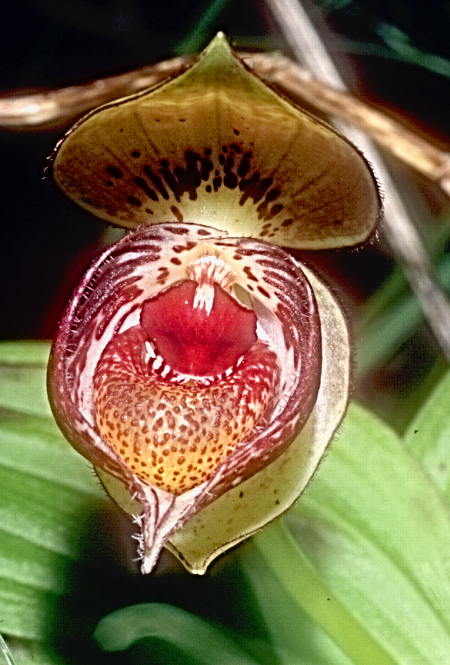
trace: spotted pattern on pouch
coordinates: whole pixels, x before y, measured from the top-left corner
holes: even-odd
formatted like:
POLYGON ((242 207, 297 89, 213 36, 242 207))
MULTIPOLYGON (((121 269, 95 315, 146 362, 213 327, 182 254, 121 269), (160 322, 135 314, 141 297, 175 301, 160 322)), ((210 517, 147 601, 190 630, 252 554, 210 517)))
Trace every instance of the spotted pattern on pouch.
POLYGON ((174 373, 168 369, 159 355, 149 358, 146 349, 146 334, 139 325, 113 338, 106 348, 97 366, 94 381, 94 404, 98 428, 103 439, 109 443, 134 473, 151 484, 173 494, 178 495, 208 480, 227 456, 249 439, 256 428, 263 423, 265 414, 269 413, 277 396, 280 373, 276 357, 265 342, 257 341, 232 370, 212 380, 209 386, 202 380, 191 379, 188 384, 178 385, 174 382, 174 373))

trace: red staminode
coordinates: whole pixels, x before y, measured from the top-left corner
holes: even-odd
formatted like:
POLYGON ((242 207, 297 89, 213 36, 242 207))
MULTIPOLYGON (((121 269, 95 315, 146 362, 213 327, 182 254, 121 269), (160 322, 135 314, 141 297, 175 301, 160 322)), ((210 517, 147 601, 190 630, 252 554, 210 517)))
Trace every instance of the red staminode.
POLYGON ((144 303, 141 318, 141 324, 149 337, 154 343, 158 352, 172 369, 183 374, 191 374, 195 376, 216 376, 233 366, 242 355, 257 341, 256 330, 256 318, 255 313, 242 305, 215 283, 213 304, 210 314, 203 308, 193 306, 197 285, 195 281, 187 280, 182 283, 167 290, 144 303))

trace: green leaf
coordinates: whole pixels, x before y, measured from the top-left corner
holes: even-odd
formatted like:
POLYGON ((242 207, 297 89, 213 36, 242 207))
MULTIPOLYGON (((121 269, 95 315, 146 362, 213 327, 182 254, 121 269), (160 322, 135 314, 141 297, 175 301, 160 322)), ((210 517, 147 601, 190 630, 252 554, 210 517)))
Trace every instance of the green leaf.
POLYGON ((20 640, 13 638, 9 638, 6 642, 0 634, 0 652, 3 653, 3 661, 0 655, 0 661, 1 665, 66 665, 66 663, 44 644, 37 642, 32 642, 20 640))
POLYGON ((99 623, 94 636, 101 648, 107 651, 125 650, 137 641, 146 638, 156 638, 167 642, 176 647, 197 663, 207 665, 257 665, 250 655, 242 651, 233 640, 226 636, 224 632, 211 624, 185 611, 173 606, 159 603, 151 603, 131 606, 108 615, 99 623))
MULTIPOLYGON (((352 662, 318 624, 308 616, 295 600, 288 589, 282 585, 272 571, 270 566, 257 548, 249 544, 241 555, 241 560, 246 576, 250 580, 256 603, 260 611, 270 637, 271 646, 273 651, 279 659, 279 665, 352 665, 352 662)), ((274 526, 267 530, 273 535, 274 526)), ((284 559, 281 565, 286 565, 284 559)))
POLYGON ((448 565, 450 546, 450 518, 447 505, 426 474, 407 451, 395 433, 365 410, 353 404, 348 411, 341 437, 335 444, 308 491, 286 518, 255 537, 254 542, 278 580, 299 607, 326 631, 355 664, 437 665, 447 663, 450 650, 450 569, 448 565))
POLYGON ((450 411, 449 406, 450 384, 450 372, 448 372, 434 390, 420 410, 405 434, 405 442, 409 450, 420 460, 438 488, 443 492, 449 502, 450 500, 450 411))
POLYGON ((50 347, 49 342, 2 342, 0 346, 0 407, 18 410, 22 413, 38 415, 51 415, 46 393, 45 375, 50 347))
POLYGON ((80 535, 83 522, 91 511, 103 504, 102 493, 89 465, 73 451, 63 438, 50 415, 45 395, 45 375, 49 344, 9 343, 0 345, 0 482, 2 489, 0 496, 0 605, 1 629, 4 634, 30 640, 44 640, 51 630, 58 597, 67 590, 69 582, 66 575, 67 565, 80 557, 80 535), (45 415, 32 415, 41 412, 45 415))

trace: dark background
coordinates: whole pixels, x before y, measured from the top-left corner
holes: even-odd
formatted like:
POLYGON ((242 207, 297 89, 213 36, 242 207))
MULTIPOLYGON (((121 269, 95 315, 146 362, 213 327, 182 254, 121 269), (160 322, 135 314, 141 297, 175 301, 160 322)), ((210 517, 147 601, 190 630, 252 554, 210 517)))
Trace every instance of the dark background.
MULTIPOLYGON (((210 4, 205 0, 129 0, 17 0, 3 5, 0 26, 0 88, 2 92, 60 87, 130 70, 170 57, 196 26, 210 4)), ((23 132, 0 130, 0 182, 1 222, 0 262, 2 281, 0 289, 0 339, 51 338, 60 313, 71 290, 85 267, 98 250, 103 224, 75 207, 48 181, 42 180, 42 169, 46 156, 63 131, 23 132)), ((450 9, 438 1, 365 0, 360 3, 343 1, 325 3, 328 24, 341 38, 339 49, 350 54, 350 64, 357 93, 405 118, 442 145, 450 145, 448 110, 450 106, 450 82, 448 78, 417 66, 392 58, 376 31, 382 20, 394 25, 406 34, 416 48, 450 58, 450 9)), ((238 48, 287 48, 264 2, 256 0, 229 0, 211 25, 205 29, 198 48, 202 48, 219 28, 225 30, 238 48)), ((383 279, 389 263, 382 248, 370 248, 361 253, 330 253, 319 262, 328 266, 348 290, 350 299, 358 303, 383 279)), ((427 194, 431 205, 438 209, 442 202, 438 194, 427 194)))

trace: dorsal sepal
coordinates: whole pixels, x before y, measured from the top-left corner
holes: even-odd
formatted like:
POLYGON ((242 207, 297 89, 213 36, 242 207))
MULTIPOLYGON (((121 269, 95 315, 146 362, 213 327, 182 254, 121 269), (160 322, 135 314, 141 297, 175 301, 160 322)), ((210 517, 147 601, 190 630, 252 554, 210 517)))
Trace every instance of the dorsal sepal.
POLYGON ((380 212, 380 199, 376 182, 369 166, 357 149, 331 128, 281 97, 247 69, 232 50, 223 34, 219 33, 193 66, 168 82, 133 96, 112 102, 91 112, 68 132, 54 155, 53 171, 56 182, 73 200, 94 214, 112 223, 133 229, 140 225, 171 221, 196 222, 224 230, 232 235, 259 238, 287 247, 313 249, 353 245, 366 240, 376 225, 380 212))

